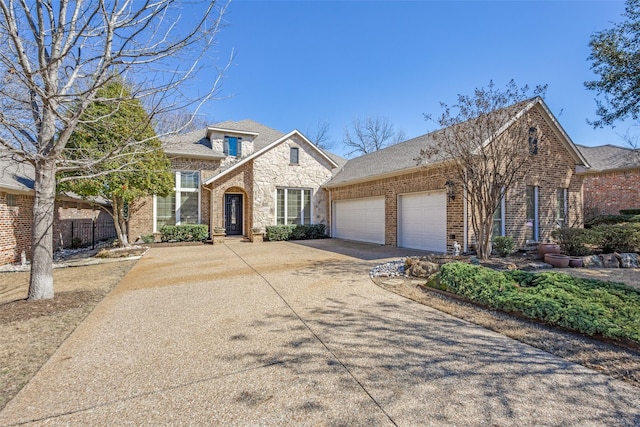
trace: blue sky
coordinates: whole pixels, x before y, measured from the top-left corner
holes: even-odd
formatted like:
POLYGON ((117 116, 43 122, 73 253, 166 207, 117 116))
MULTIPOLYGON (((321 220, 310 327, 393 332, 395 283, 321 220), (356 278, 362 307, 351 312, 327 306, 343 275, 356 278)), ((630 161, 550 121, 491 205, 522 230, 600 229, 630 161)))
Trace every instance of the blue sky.
POLYGON ((589 35, 622 20, 624 1, 268 1, 234 0, 226 15, 227 26, 220 32, 216 49, 222 60, 233 48, 236 56, 223 81, 221 99, 208 104, 203 111, 209 121, 252 119, 284 132, 296 129, 306 132, 322 122, 328 123, 334 153, 343 154, 342 141, 344 130, 356 116, 386 116, 410 138, 435 130, 437 125, 424 119, 424 112, 436 116, 441 112, 440 101, 453 104, 458 93, 469 94, 477 87, 486 86, 491 79, 500 87, 512 79, 519 85, 549 84, 545 100, 573 141, 583 145, 624 144, 619 136, 631 128, 631 123, 621 123, 614 129, 594 130, 585 120, 595 118, 595 93, 585 90, 583 82, 594 78, 587 60, 589 35))

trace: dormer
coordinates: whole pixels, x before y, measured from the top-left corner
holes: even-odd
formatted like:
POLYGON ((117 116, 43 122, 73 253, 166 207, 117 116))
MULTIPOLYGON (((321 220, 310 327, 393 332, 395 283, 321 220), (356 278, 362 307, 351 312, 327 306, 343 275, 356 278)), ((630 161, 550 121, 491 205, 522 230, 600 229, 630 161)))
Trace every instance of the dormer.
POLYGON ((211 142, 212 149, 223 152, 228 159, 237 159, 246 157, 254 153, 255 149, 254 144, 254 139, 258 136, 258 132, 246 131, 217 127, 207 127, 207 136, 211 142))

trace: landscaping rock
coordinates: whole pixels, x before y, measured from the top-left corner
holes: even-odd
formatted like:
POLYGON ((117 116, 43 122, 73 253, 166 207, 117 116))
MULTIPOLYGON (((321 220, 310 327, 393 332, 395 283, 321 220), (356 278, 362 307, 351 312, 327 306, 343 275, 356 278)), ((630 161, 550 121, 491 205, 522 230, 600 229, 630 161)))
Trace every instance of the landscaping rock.
POLYGON ((606 268, 618 268, 620 267, 620 263, 617 256, 619 254, 613 253, 611 254, 604 254, 600 255, 601 258, 603 262, 603 267, 606 268))
POLYGON ((405 271, 407 275, 415 277, 423 278, 427 278, 439 271, 440 265, 431 261, 427 259, 423 259, 407 258, 405 262, 405 271))
POLYGON ((603 260, 600 256, 596 255, 591 255, 583 257, 583 267, 588 268, 603 268, 604 266, 603 260))
POLYGON ((619 253, 620 268, 640 268, 640 256, 636 253, 619 253))

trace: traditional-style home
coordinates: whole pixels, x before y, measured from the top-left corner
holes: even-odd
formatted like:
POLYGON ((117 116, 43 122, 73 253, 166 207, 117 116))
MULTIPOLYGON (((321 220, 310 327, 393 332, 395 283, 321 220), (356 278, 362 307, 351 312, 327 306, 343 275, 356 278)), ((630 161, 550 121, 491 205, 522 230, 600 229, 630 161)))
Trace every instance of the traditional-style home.
POLYGON ((285 134, 250 120, 238 122, 229 121, 215 124, 199 131, 173 137, 163 142, 163 149, 170 158, 175 177, 174 191, 167 197, 155 196, 141 199, 130 207, 129 232, 130 239, 160 231, 163 225, 188 224, 207 224, 210 228, 225 228, 227 236, 248 235, 251 228, 262 228, 274 224, 328 224, 328 207, 327 192, 321 188, 344 160, 317 147, 296 129, 285 134))
MULTIPOLYGON (((433 146, 446 129, 421 136, 351 160, 325 185, 331 202, 331 237, 439 252, 451 251, 455 241, 466 251, 473 246, 475 237, 471 225, 471 209, 460 189, 447 187, 447 162, 430 160, 417 165, 422 149, 433 146)), ((559 226, 582 224, 582 171, 588 168, 588 163, 555 118, 541 98, 535 98, 500 112, 504 119, 504 133, 520 119, 535 123, 536 145, 526 175, 507 190, 500 207, 494 218, 494 235, 512 236, 520 247, 528 241, 542 241, 549 238, 552 231, 559 226)), ((474 122, 466 122, 455 126, 473 126, 474 122)), ((528 144, 526 140, 513 142, 528 144)), ((487 139, 486 143, 492 143, 493 139, 487 139)))

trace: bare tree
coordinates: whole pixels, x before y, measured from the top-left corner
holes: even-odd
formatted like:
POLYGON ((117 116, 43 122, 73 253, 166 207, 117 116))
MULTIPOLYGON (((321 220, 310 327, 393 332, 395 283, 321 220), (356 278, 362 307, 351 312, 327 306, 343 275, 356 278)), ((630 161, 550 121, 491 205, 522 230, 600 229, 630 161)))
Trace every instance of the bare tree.
POLYGON ((396 130, 391 121, 387 117, 375 116, 377 117, 354 118, 350 127, 345 128, 343 142, 346 148, 352 150, 346 154, 350 156, 354 154, 367 154, 376 151, 393 144, 401 142, 406 138, 402 131, 396 130))
MULTIPOLYGON (((458 95, 457 103, 451 106, 441 102, 443 113, 436 121, 443 129, 434 133, 435 143, 421 150, 421 154, 417 160, 418 164, 428 161, 447 162, 450 166, 446 168, 447 179, 450 184, 462 189, 470 209, 471 225, 476 238, 476 253, 481 260, 490 257, 492 247, 491 243, 493 216, 505 193, 514 182, 524 176, 528 170, 530 157, 537 154, 538 126, 526 112, 537 100, 530 98, 528 86, 519 87, 511 80, 504 90, 497 89, 492 81, 486 88, 476 89, 473 96, 458 95)), ((545 93, 546 86, 538 86, 534 91, 535 97, 545 93)))
POLYGON ((640 165, 640 134, 636 133, 632 133, 629 129, 622 137, 623 140, 630 149, 632 150, 631 153, 632 154, 628 160, 631 165, 640 165))
POLYGON ((213 120, 209 120, 203 115, 183 110, 181 111, 167 111, 156 115, 154 122, 154 129, 158 135, 179 134, 183 134, 203 129, 213 122, 213 120))
POLYGON ((304 133, 309 138, 311 142, 320 148, 324 149, 328 149, 332 147, 333 143, 329 141, 329 127, 330 127, 328 122, 318 122, 315 129, 309 129, 304 133))
MULTIPOLYGON (((147 141, 127 141, 104 154, 104 158, 76 158, 63 155, 66 145, 88 106, 96 100, 96 92, 118 74, 136 85, 127 98, 142 100, 151 118, 160 112, 188 107, 194 110, 214 96, 223 69, 205 70, 214 76, 209 87, 195 99, 185 96, 187 83, 204 67, 211 67, 211 46, 220 27, 226 6, 210 1, 189 4, 189 16, 183 16, 178 2, 167 0, 140 2, 133 0, 42 0, 22 1, 0 0, 0 76, 0 146, 12 156, 17 156, 35 166, 35 191, 32 236, 32 257, 29 300, 53 298, 52 249, 52 235, 56 189, 56 173, 78 172, 76 180, 88 166, 131 153, 133 144, 147 141)), ((116 98, 102 101, 117 102, 127 100, 116 98)))

